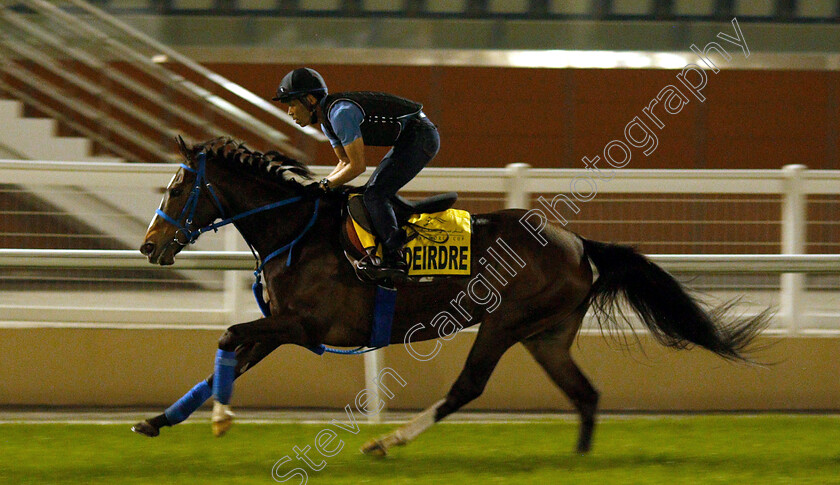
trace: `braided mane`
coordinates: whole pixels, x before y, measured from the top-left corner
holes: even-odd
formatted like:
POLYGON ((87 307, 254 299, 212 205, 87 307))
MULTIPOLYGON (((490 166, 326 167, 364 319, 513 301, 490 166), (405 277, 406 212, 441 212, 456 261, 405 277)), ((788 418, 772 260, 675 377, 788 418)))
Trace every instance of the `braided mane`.
POLYGON ((220 137, 194 145, 193 149, 197 152, 204 151, 210 157, 232 163, 237 163, 259 176, 267 175, 279 182, 287 183, 291 182, 301 184, 291 176, 293 175, 308 180, 312 180, 313 174, 305 164, 274 150, 263 153, 247 148, 244 143, 229 137, 220 137))

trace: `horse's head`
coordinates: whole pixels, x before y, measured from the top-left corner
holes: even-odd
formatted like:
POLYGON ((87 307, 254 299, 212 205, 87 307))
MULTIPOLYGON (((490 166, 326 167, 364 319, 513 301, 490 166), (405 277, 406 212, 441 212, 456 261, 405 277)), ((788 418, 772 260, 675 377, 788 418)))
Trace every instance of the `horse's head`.
POLYGON ((164 265, 174 264, 174 257, 188 244, 193 243, 200 233, 199 229, 208 225, 222 215, 222 208, 219 199, 206 178, 206 154, 198 147, 188 148, 182 138, 178 137, 179 149, 185 160, 168 185, 160 206, 152 220, 139 251, 148 257, 150 263, 164 265))

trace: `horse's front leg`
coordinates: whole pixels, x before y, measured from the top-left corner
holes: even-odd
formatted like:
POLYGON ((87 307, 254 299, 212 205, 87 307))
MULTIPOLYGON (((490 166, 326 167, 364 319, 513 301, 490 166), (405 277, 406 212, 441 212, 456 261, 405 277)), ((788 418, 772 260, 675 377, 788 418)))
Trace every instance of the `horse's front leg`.
MULTIPOLYGON (((205 403, 212 396, 213 374, 200 382, 161 414, 155 417, 139 422, 130 429, 135 432, 150 437, 158 436, 162 427, 173 426, 182 422, 205 403)), ((237 359, 236 378, 254 366, 275 349, 278 345, 268 342, 258 342, 239 346, 236 350, 237 359)))
POLYGON ((295 318, 272 316, 246 323, 238 324, 230 327, 219 340, 219 347, 216 354, 212 392, 214 399, 214 404, 211 416, 211 424, 214 435, 218 437, 226 433, 232 425, 234 415, 231 409, 230 402, 233 390, 233 383, 236 376, 236 369, 238 364, 236 350, 240 346, 255 342, 271 342, 275 347, 287 343, 306 345, 310 343, 304 328, 299 319, 295 318))

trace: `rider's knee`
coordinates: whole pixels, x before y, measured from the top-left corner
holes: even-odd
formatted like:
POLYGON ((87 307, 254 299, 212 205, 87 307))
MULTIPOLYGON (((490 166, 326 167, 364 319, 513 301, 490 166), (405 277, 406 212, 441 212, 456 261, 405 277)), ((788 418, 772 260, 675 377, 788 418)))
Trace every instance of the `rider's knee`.
POLYGON ((386 199, 386 194, 377 186, 369 186, 365 191, 363 195, 363 199, 366 204, 377 203, 381 201, 386 199))

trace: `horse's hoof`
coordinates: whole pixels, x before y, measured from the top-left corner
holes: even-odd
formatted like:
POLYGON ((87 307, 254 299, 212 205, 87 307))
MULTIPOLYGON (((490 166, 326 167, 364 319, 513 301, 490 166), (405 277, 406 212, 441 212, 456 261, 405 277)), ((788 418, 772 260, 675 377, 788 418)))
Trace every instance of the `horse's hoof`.
POLYGON ((232 426, 232 419, 226 421, 214 422, 211 424, 213 433, 215 437, 220 437, 224 435, 232 426))
POLYGON ((134 425, 131 429, 131 431, 149 437, 157 437, 159 434, 159 429, 153 426, 147 421, 143 421, 134 425))
POLYGON ((361 452, 366 455, 380 457, 384 457, 388 455, 387 449, 381 439, 372 439, 364 444, 360 449, 361 452))
POLYGON ((215 437, 221 437, 232 427, 234 414, 230 409, 230 405, 225 405, 218 402, 214 402, 214 407, 212 412, 211 423, 212 430, 215 437))
POLYGON ((584 441, 580 442, 577 444, 575 452, 580 455, 585 455, 589 453, 591 449, 591 443, 588 439, 584 441))

